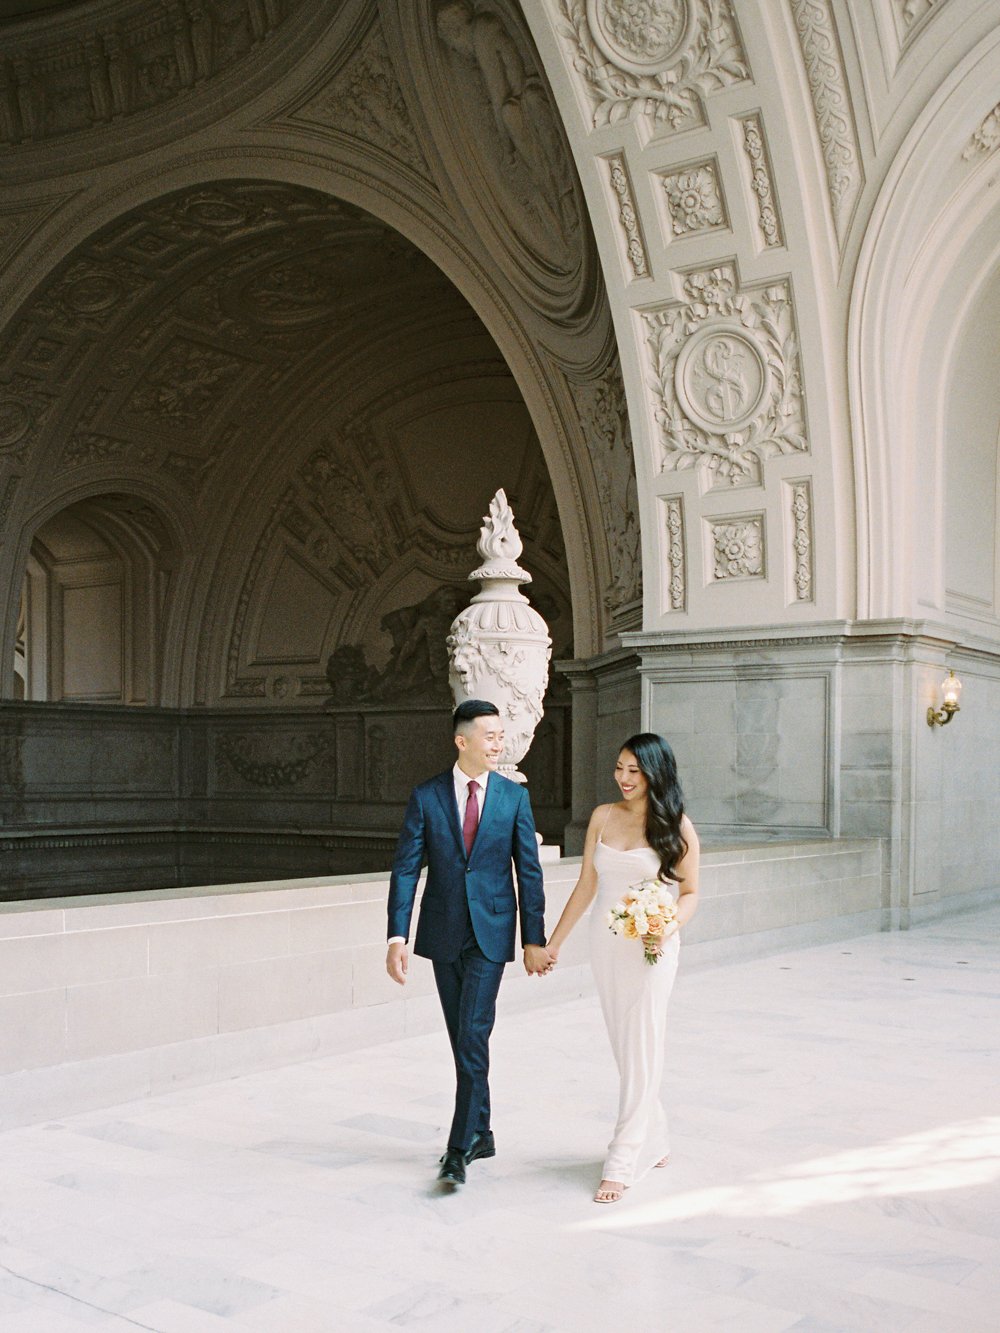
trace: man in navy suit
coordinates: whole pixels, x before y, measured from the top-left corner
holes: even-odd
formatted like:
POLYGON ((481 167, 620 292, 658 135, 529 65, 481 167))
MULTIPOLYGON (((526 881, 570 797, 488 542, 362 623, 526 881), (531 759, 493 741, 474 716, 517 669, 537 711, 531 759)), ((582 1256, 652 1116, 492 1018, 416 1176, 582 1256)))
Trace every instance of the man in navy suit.
POLYGON ((455 767, 417 786, 410 797, 392 871, 388 903, 387 973, 404 985, 408 966, 408 938, 418 879, 425 864, 427 875, 413 951, 431 961, 455 1061, 457 1080, 455 1111, 438 1178, 454 1187, 465 1183, 467 1163, 496 1154, 490 1122, 489 1040, 494 1023, 496 999, 505 964, 515 958, 515 925, 519 914, 525 969, 531 975, 549 972, 553 963, 545 948, 543 880, 532 813, 526 789, 495 772, 503 751, 503 729, 497 706, 481 700, 467 700, 454 711, 454 736, 458 757, 455 767), (518 875, 516 896, 512 866, 518 875))

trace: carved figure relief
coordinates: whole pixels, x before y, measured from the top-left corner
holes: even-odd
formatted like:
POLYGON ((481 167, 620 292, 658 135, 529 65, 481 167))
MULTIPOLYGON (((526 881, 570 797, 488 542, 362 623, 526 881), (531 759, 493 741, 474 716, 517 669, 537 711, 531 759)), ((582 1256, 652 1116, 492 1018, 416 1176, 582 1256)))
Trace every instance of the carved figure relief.
POLYGON ((864 183, 864 177, 844 64, 829 0, 790 0, 807 76, 825 168, 837 239, 842 247, 854 208, 864 183))
POLYGON ((703 466, 718 483, 745 484, 759 479, 762 462, 769 456, 808 450, 797 338, 788 283, 777 283, 740 290, 734 265, 722 265, 717 268, 689 273, 682 284, 687 300, 644 315, 656 394, 654 413, 659 432, 663 470, 703 466))
POLYGON ((764 552, 764 516, 759 514, 721 520, 707 520, 713 558, 709 565, 712 581, 760 578, 765 577, 764 552))
POLYGON ((564 270, 575 268, 571 253, 581 225, 575 178, 561 130, 527 36, 507 6, 487 0, 441 0, 436 11, 436 29, 441 46, 449 55, 458 86, 458 104, 465 104, 474 120, 473 134, 493 193, 504 203, 507 219, 516 230, 522 245, 564 270))
POLYGON ((42 31, 30 32, 11 41, 4 53, 9 60, 0 89, 0 142, 17 143, 38 141, 90 129, 93 125, 155 107, 236 64, 285 20, 301 0, 191 0, 154 6, 142 0, 119 4, 113 16, 98 12, 83 31, 74 13, 63 27, 48 24, 42 31))
POLYGON ((757 203, 757 221, 764 245, 768 248, 783 245, 783 237, 773 183, 773 176, 760 115, 752 115, 741 120, 743 132, 743 145, 750 169, 751 187, 757 203))
POLYGON ((561 0, 565 33, 574 48, 573 64, 582 79, 592 106, 593 128, 648 114, 662 128, 677 131, 704 123, 703 99, 707 94, 750 77, 730 0, 574 0, 561 0))
POLYGON ((720 185, 717 164, 713 161, 707 161, 662 176, 661 180, 670 216, 673 234, 679 237, 727 227, 728 219, 720 185))
POLYGON ((638 494, 631 433, 620 365, 616 357, 598 380, 573 384, 573 393, 583 433, 594 468, 612 571, 612 581, 605 594, 605 604, 611 611, 637 601, 642 596, 641 545, 638 514, 638 494))

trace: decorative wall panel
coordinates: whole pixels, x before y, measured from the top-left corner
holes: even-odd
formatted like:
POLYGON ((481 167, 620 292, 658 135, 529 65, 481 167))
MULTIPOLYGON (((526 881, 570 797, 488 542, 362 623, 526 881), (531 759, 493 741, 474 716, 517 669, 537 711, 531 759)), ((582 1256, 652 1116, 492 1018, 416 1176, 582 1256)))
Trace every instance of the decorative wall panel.
POLYGON ((717 483, 732 485, 760 481, 764 461, 770 456, 808 451, 798 345, 789 284, 783 281, 740 288, 734 264, 685 274, 682 285, 686 299, 642 315, 653 378, 654 408, 662 471, 703 467, 717 483))

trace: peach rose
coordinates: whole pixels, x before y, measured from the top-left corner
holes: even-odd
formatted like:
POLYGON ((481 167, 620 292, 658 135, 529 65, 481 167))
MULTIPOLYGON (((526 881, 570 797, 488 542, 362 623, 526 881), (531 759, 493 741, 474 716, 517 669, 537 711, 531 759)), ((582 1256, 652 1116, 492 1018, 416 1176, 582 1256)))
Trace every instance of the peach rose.
POLYGON ((639 938, 639 933, 634 918, 629 917, 625 923, 623 934, 626 938, 635 939, 639 938))
POLYGON ((665 928, 665 920, 663 916, 656 914, 649 914, 647 917, 647 929, 646 933, 649 935, 658 936, 662 934, 665 928))

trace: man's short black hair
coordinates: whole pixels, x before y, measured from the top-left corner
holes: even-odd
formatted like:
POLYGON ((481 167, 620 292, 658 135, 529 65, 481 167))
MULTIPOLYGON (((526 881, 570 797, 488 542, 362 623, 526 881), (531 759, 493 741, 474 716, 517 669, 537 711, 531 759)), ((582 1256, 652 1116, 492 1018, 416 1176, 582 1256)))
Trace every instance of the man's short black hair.
POLYGON ((462 702, 455 710, 453 717, 453 732, 457 733, 477 718, 483 716, 500 716, 500 710, 494 703, 484 700, 470 699, 462 702))

